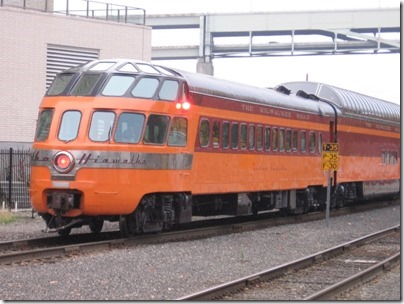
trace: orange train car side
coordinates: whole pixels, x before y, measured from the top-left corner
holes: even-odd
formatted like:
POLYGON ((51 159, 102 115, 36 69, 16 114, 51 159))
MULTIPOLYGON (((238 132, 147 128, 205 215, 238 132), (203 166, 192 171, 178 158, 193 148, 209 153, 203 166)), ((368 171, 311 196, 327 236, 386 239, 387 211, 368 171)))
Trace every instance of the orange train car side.
POLYGON ((102 60, 92 62, 63 72, 57 76, 41 103, 33 149, 30 191, 33 208, 44 218, 49 229, 55 229, 62 235, 69 234, 72 228, 88 225, 93 232, 99 232, 105 220, 118 221, 123 235, 167 229, 176 224, 192 221, 192 215, 207 215, 218 214, 247 215, 265 210, 278 209, 290 213, 300 213, 324 207, 327 181, 327 174, 321 168, 321 151, 323 142, 338 142, 340 146, 339 170, 333 174, 332 205, 336 207, 375 197, 399 195, 400 165, 400 113, 397 105, 353 92, 317 83, 287 83, 275 89, 258 88, 221 80, 208 76, 173 70, 168 68, 130 60, 102 60))

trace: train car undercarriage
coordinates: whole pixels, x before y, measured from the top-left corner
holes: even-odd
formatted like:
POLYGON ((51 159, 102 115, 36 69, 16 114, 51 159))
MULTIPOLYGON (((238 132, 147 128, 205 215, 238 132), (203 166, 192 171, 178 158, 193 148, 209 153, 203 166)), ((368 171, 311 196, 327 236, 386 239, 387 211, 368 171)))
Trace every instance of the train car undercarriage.
MULTIPOLYGON (((141 233, 159 232, 170 229, 174 225, 192 222, 192 216, 207 216, 220 215, 243 216, 255 214, 262 211, 277 210, 286 215, 300 214, 326 209, 326 197, 327 189, 321 186, 314 186, 305 189, 246 193, 236 193, 212 195, 192 195, 188 193, 158 193, 145 195, 134 212, 128 215, 113 216, 81 217, 65 217, 64 213, 79 206, 77 191, 65 192, 57 191, 48 196, 47 204, 49 208, 53 209, 55 214, 41 214, 45 221, 48 229, 54 229, 62 236, 68 235, 72 229, 87 225, 94 234, 101 231, 105 220, 112 221, 119 221, 119 226, 122 236, 126 237, 141 233)), ((338 208, 350 205, 354 202, 383 196, 398 197, 400 192, 399 180, 388 183, 389 187, 386 187, 386 182, 376 182, 370 183, 356 182, 339 184, 333 188, 330 208, 338 208), (382 183, 384 186, 383 191, 379 190, 382 183)))

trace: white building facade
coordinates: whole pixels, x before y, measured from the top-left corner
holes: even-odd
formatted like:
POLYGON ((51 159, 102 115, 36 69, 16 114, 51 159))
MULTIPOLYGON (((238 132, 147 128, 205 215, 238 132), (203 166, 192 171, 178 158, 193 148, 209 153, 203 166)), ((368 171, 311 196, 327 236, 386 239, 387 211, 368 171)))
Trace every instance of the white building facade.
POLYGON ((151 61, 151 28, 141 25, 68 16, 14 7, 2 6, 0 12, 0 148, 15 147, 29 147, 34 137, 39 105, 44 94, 55 74, 59 71, 92 59, 121 58, 131 58, 146 61, 151 61))

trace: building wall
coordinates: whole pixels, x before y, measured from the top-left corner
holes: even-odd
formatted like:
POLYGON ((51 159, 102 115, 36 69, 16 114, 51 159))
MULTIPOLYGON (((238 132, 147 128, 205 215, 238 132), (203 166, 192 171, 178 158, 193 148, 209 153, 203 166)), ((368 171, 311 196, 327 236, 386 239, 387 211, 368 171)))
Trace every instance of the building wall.
POLYGON ((100 59, 113 58, 131 58, 147 61, 151 61, 151 28, 139 25, 120 23, 75 17, 57 15, 31 10, 26 10, 9 7, 0 7, 0 130, 0 147, 2 142, 20 143, 33 141, 39 104, 45 92, 46 86, 46 68, 47 48, 48 44, 65 46, 86 48, 99 50, 100 59))

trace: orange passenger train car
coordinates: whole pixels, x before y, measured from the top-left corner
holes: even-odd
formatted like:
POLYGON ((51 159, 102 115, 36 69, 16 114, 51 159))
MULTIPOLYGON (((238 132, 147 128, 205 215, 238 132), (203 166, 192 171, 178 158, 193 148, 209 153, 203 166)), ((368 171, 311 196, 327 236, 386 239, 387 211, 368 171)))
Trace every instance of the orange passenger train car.
POLYGON ((340 145, 339 169, 332 174, 332 208, 380 197, 398 197, 400 189, 400 107, 392 103, 328 85, 310 82, 285 83, 273 89, 255 87, 133 60, 112 59, 93 61, 60 73, 49 88, 41 103, 33 147, 30 191, 32 206, 44 219, 48 227, 62 235, 68 235, 72 228, 88 225, 93 232, 101 232, 104 221, 118 221, 122 235, 127 236, 142 232, 153 232, 169 229, 172 225, 190 222, 195 215, 248 215, 274 209, 293 214, 303 213, 324 208, 326 199, 327 173, 321 167, 322 142, 334 142, 340 145))

